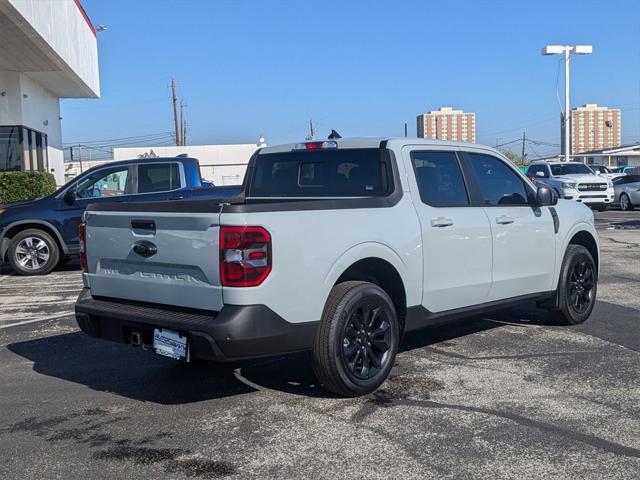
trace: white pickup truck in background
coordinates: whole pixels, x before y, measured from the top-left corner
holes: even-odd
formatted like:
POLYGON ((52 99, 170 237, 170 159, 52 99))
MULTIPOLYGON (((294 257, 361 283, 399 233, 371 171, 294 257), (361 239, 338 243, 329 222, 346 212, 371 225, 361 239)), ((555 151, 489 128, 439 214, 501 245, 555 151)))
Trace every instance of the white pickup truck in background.
POLYGON ((186 361, 196 358, 224 361, 311 350, 314 370, 321 384, 339 395, 352 396, 370 393, 384 381, 392 367, 404 332, 523 302, 536 301, 562 323, 581 323, 589 317, 595 303, 600 253, 591 210, 579 202, 560 200, 548 187, 537 188, 498 151, 477 145, 402 138, 398 139, 340 139, 260 148, 249 162, 241 196, 223 201, 215 200, 96 205, 88 208, 81 230, 84 289, 76 305, 76 318, 83 332, 104 339, 147 346, 162 354, 186 361))
POLYGON ((589 166, 579 162, 557 162, 537 161, 531 163, 527 170, 527 175, 539 185, 546 185, 555 191, 560 198, 581 202, 599 211, 606 211, 614 203, 614 190, 611 178, 599 175, 592 171, 589 166))

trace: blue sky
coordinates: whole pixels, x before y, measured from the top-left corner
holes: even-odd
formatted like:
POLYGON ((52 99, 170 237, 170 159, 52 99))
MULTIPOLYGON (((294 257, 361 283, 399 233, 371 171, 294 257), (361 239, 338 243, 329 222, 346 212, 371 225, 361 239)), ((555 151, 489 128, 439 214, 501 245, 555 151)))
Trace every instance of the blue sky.
MULTIPOLYGON (((168 84, 174 76, 187 103, 189 144, 255 142, 261 132, 270 144, 303 140, 312 117, 321 136, 335 128, 344 136, 402 135, 404 122, 409 122, 409 135, 416 135, 416 115, 444 105, 476 112, 478 142, 493 145, 521 137, 524 130, 534 140, 559 144, 559 108, 555 85, 563 95, 562 71, 558 79, 559 57, 542 57, 539 49, 546 44, 594 44, 594 55, 574 58, 572 62, 572 107, 592 102, 622 109, 622 142, 640 141, 640 2, 636 0, 580 1, 376 1, 122 0, 82 0, 93 23, 107 25, 108 31, 98 34, 102 99, 62 101, 64 143, 83 142, 173 131, 168 84)), ((529 154, 554 152, 557 148, 541 146, 529 154)))

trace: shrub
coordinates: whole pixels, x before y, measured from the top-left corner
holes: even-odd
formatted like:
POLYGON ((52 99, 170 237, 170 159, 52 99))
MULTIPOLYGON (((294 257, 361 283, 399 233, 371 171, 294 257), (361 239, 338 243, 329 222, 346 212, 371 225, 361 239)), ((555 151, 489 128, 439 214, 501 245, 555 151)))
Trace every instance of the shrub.
POLYGON ((54 176, 50 173, 29 171, 0 171, 0 204, 5 204, 33 199, 48 195, 52 193, 56 190, 56 184, 54 176))

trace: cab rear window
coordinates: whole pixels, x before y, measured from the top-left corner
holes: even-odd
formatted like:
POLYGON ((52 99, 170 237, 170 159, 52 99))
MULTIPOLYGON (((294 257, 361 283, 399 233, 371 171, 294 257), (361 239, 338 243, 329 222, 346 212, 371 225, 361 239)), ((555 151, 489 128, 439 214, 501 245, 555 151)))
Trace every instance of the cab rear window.
POLYGON ((250 197, 361 197, 384 196, 390 193, 390 165, 387 151, 379 149, 346 149, 342 150, 331 150, 297 151, 282 153, 262 154, 257 156, 249 193, 250 197))

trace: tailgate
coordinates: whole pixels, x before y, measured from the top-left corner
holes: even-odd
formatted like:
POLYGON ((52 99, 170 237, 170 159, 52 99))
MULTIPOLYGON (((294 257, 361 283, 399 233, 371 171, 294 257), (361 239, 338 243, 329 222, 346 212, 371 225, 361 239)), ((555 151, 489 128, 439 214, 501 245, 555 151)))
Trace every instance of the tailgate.
POLYGON ((132 203, 127 204, 97 205, 90 207, 85 214, 88 269, 87 279, 93 296, 106 297, 216 311, 220 310, 223 305, 219 269, 219 216, 221 207, 216 204, 188 202, 157 202, 141 204, 132 203))

